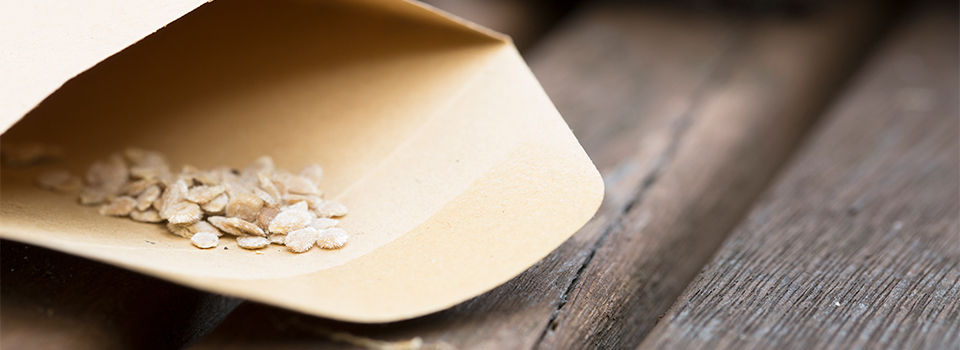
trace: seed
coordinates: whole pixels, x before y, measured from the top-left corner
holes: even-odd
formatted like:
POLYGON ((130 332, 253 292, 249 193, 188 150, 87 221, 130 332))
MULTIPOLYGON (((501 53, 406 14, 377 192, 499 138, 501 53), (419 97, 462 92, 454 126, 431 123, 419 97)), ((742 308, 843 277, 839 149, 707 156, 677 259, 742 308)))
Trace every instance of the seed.
POLYGON ((314 216, 309 211, 291 207, 280 211, 268 225, 269 232, 274 233, 287 234, 293 231, 301 229, 309 225, 314 216))
POLYGON ((202 218, 202 212, 200 208, 196 203, 186 202, 181 202, 176 204, 175 204, 168 208, 168 212, 169 214, 167 218, 168 222, 175 224, 188 224, 196 222, 202 218))
POLYGON ((310 227, 306 227, 287 234, 284 240, 284 245, 290 250, 297 253, 302 253, 311 249, 317 240, 318 236, 317 230, 310 227))
POLYGON ((211 232, 216 233, 219 237, 221 234, 219 229, 204 221, 198 221, 191 224, 177 224, 167 223, 167 229, 176 235, 187 238, 198 232, 211 232))
POLYGON ((88 205, 97 205, 103 203, 108 199, 109 195, 101 189, 87 187, 82 189, 79 198, 81 204, 88 205))
POLYGON ((311 220, 310 226, 318 230, 322 230, 334 227, 339 223, 339 220, 328 218, 315 218, 311 220))
POLYGON ((99 211, 101 215, 120 216, 127 216, 135 208, 137 203, 134 198, 127 196, 121 196, 112 200, 107 204, 100 207, 99 211))
POLYGON ((263 207, 260 211, 258 215, 257 221, 257 225, 263 230, 268 231, 269 223, 279 214, 280 210, 274 207, 263 207))
POLYGON ((146 210, 134 210, 129 213, 131 219, 142 222, 157 223, 163 220, 159 215, 157 211, 153 209, 146 210))
POLYGON ((319 191, 316 185, 310 180, 304 177, 287 173, 278 173, 275 178, 279 181, 286 192, 297 194, 318 194, 319 191))
POLYGON ((40 188, 66 193, 79 191, 83 187, 82 180, 78 177, 73 175, 67 171, 63 170, 53 170, 41 174, 37 179, 37 184, 40 188))
POLYGON ((325 201, 318 207, 313 211, 320 217, 338 217, 346 215, 348 212, 347 207, 342 204, 338 202, 332 201, 325 201))
POLYGON ((258 236, 242 236, 236 238, 237 243, 241 248, 254 250, 255 249, 260 249, 267 246, 271 243, 267 238, 258 236))
POLYGON ((185 195, 185 198, 190 201, 200 204, 204 204, 214 199, 225 191, 225 187, 221 185, 212 186, 206 185, 192 187, 185 195))
POLYGON ((161 216, 168 220, 172 214, 172 207, 176 204, 182 202, 187 191, 187 185, 184 180, 180 179, 166 188, 160 198, 160 206, 158 209, 161 216))
POLYGON ((229 193, 229 200, 226 206, 226 215, 229 217, 238 217, 247 221, 255 221, 260 209, 263 205, 264 201, 252 193, 244 191, 234 191, 229 193))
POLYGON ((209 232, 198 232, 193 234, 191 238, 191 243, 197 247, 204 249, 213 248, 217 246, 218 242, 218 237, 215 233, 209 232))
POLYGON ((158 180, 154 179, 141 179, 128 182, 121 188, 121 193, 132 196, 136 196, 158 183, 158 180))
POLYGON ((137 209, 142 211, 147 209, 160 197, 161 191, 158 185, 153 185, 142 192, 137 198, 137 209))
POLYGON ((324 249, 338 249, 342 247, 347 243, 349 236, 345 230, 341 228, 328 228, 318 232, 317 246, 324 249))
POLYGON ((211 214, 218 214, 223 212, 228 202, 228 197, 226 193, 221 193, 220 195, 206 203, 202 204, 201 206, 204 211, 211 214))
POLYGON ((211 224, 226 233, 238 236, 244 235, 267 236, 257 225, 236 217, 211 216, 207 219, 211 224))
POLYGON ((286 235, 280 234, 271 234, 269 237, 270 243, 273 244, 284 245, 284 240, 285 242, 286 235))

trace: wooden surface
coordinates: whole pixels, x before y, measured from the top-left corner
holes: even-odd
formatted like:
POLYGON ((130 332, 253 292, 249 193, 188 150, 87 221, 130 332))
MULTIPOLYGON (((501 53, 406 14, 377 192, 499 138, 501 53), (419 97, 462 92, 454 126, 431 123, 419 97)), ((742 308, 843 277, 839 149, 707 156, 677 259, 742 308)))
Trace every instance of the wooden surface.
POLYGON ((956 8, 927 11, 902 24, 861 73, 850 91, 842 96, 790 166, 658 326, 641 348, 827 348, 960 349, 960 228, 958 222, 960 147, 958 140, 958 57, 956 8))
POLYGON ((852 91, 843 85, 888 25, 885 8, 868 1, 828 6, 807 14, 741 13, 658 7, 626 2, 585 2, 568 13, 575 1, 513 1, 433 0, 433 4, 514 36, 544 87, 603 174, 607 187, 606 200, 594 219, 547 258, 504 285, 450 309, 413 320, 379 325, 351 324, 310 317, 267 306, 239 301, 199 292, 90 261, 3 241, 0 295, 0 346, 4 349, 69 348, 176 348, 192 341, 195 349, 416 348, 595 348, 755 346, 766 347, 885 345, 896 347, 956 347, 959 325, 957 202, 956 18, 916 19, 902 29, 857 80, 852 91), (791 165, 758 205, 757 201, 786 162, 791 165), (809 140, 806 134, 831 103, 835 104, 809 140), (908 42, 916 52, 886 59, 908 42), (859 336, 883 338, 861 344, 859 336), (801 158, 789 161, 802 143, 801 158))
POLYGON ((357 345, 329 338, 332 332, 345 332, 366 340, 397 341, 419 338, 429 346, 465 348, 537 348, 634 347, 679 294, 751 204, 822 107, 871 35, 874 19, 853 8, 835 9, 815 17, 798 19, 725 17, 714 14, 683 13, 628 4, 603 4, 584 8, 527 53, 531 66, 603 174, 608 187, 606 201, 594 220, 545 260, 503 286, 449 310, 418 319, 386 325, 357 325, 307 317, 251 303, 242 305, 217 329, 194 347, 200 349, 277 347, 291 349, 348 347, 357 345))

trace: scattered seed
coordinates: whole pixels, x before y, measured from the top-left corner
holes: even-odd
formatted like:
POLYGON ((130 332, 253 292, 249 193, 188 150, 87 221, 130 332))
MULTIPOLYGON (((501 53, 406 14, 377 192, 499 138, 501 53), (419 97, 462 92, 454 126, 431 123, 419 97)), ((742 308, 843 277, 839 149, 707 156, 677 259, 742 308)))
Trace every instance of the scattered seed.
POLYGON ((310 227, 306 227, 287 234, 284 241, 284 245, 290 250, 297 253, 302 253, 311 249, 317 240, 318 236, 317 230, 310 227))
POLYGON ((237 217, 249 221, 255 221, 260 209, 263 205, 264 201, 250 192, 244 191, 234 191, 228 194, 230 198, 229 199, 225 209, 227 217, 237 217))
POLYGON ((196 203, 186 202, 180 202, 169 207, 167 220, 171 223, 176 224, 190 224, 199 221, 202 217, 202 212, 200 208, 196 203))
POLYGON ((63 170, 55 170, 42 173, 37 179, 37 185, 42 188, 59 192, 71 193, 79 191, 83 186, 82 180, 77 176, 73 175, 67 171, 63 170))
POLYGON ((342 247, 347 243, 349 236, 345 230, 341 228, 328 228, 318 232, 317 246, 324 249, 338 249, 342 247))
POLYGON ((315 218, 311 220, 310 226, 318 230, 322 230, 334 227, 339 224, 339 220, 328 218, 320 217, 322 218, 315 218))
POLYGON ((134 210, 129 213, 131 219, 142 222, 157 223, 163 221, 159 214, 156 210, 152 209, 145 210, 134 210))
POLYGON ((313 210, 317 216, 322 217, 338 217, 346 215, 348 212, 347 207, 342 204, 338 202, 328 200, 323 202, 319 207, 313 210))
POLYGON ((202 209, 206 212, 212 214, 219 214, 223 212, 228 202, 228 197, 226 193, 222 193, 212 200, 208 202, 201 205, 202 209))
POLYGON ((159 186, 153 185, 145 190, 137 196, 137 209, 142 211, 147 209, 151 207, 154 201, 156 201, 160 197, 161 193, 159 186))
POLYGON ((268 246, 270 242, 267 238, 258 236, 242 236, 236 238, 237 243, 241 248, 254 250, 264 248, 268 246))
POLYGON ((191 188, 185 195, 186 199, 195 203, 204 204, 216 198, 225 191, 225 187, 221 185, 212 186, 208 185, 202 185, 191 188))
POLYGON ((218 237, 215 233, 209 232, 198 232, 192 235, 191 240, 192 244, 199 248, 206 249, 213 248, 217 246, 218 242, 218 237))
MULTIPOLYGON (((241 171, 225 167, 204 170, 188 165, 173 174, 163 154, 135 148, 129 148, 90 165, 83 179, 62 170, 43 173, 35 180, 40 188, 62 192, 78 191, 81 204, 100 205, 99 212, 104 215, 128 216, 134 221, 156 223, 165 222, 171 234, 190 239, 196 247, 209 248, 217 246, 219 236, 226 233, 236 236, 238 246, 247 249, 261 249, 272 244, 283 244, 291 251, 300 253, 310 250, 315 244, 325 249, 335 249, 343 246, 349 238, 345 230, 335 227, 340 221, 329 218, 346 215, 346 207, 336 202, 324 200, 318 186, 324 172, 319 165, 309 165, 296 174, 275 168, 273 159, 267 156, 260 157, 241 171)), ((43 154, 41 147, 25 153, 43 154)), ((4 159, 9 158, 4 148, 4 159)))
POLYGON ((279 214, 280 210, 274 207, 263 207, 258 215, 257 221, 257 225, 263 230, 268 231, 269 227, 269 223, 279 214))
POLYGON ((238 236, 247 235, 262 236, 266 236, 263 230, 253 223, 235 217, 212 216, 207 219, 211 224, 226 233, 238 236))
POLYGON ((269 224, 268 228, 271 233, 287 234, 293 231, 301 229, 308 226, 314 217, 313 214, 306 210, 291 207, 280 211, 269 224))
POLYGON ((134 198, 127 196, 122 196, 113 199, 108 203, 100 207, 99 211, 101 215, 118 216, 126 216, 130 214, 136 206, 137 202, 134 198))

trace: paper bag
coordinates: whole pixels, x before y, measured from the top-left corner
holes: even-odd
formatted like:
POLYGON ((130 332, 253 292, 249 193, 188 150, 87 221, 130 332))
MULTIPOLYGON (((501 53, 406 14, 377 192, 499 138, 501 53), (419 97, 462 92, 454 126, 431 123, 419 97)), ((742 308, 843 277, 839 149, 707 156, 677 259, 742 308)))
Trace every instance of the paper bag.
POLYGON ((446 308, 502 284, 545 256, 584 224, 598 208, 604 189, 599 174, 507 38, 411 1, 325 0, 170 2, 103 0, 77 5, 67 1, 20 2, 1 6, 17 30, 0 32, 5 47, 15 48, 3 54, 3 74, 17 79, 2 79, 4 98, 0 112, 3 145, 30 141, 58 145, 66 151, 60 162, 29 167, 3 167, 0 191, 0 236, 93 259, 204 290, 236 296, 323 317, 358 322, 383 322, 410 318, 446 308), (159 150, 178 165, 241 167, 263 154, 273 156, 279 167, 294 170, 313 162, 325 166, 324 191, 351 209, 340 225, 353 235, 344 249, 293 254, 276 245, 257 253, 224 242, 214 250, 197 249, 186 239, 170 235, 163 226, 99 215, 96 208, 79 205, 75 197, 37 189, 33 181, 41 171, 62 168, 81 175, 92 161, 130 146, 159 150))

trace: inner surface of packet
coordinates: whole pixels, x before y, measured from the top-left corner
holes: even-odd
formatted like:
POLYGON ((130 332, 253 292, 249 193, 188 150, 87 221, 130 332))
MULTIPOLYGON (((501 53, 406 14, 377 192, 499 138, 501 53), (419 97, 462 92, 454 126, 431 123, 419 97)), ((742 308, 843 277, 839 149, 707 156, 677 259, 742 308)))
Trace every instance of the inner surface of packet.
POLYGON ((357 321, 385 321, 418 315, 452 305, 506 281, 553 250, 595 213, 604 189, 598 173, 511 44, 499 38, 466 27, 402 1, 237 1, 210 2, 71 80, 3 134, 2 143, 38 142, 62 146, 66 157, 58 163, 18 168, 4 166, 0 196, 0 237, 40 245, 115 264, 185 284, 335 318, 357 321), (278 167, 295 170, 314 162, 324 166, 323 188, 327 197, 344 203, 351 209, 340 225, 351 233, 351 241, 341 250, 291 254, 276 246, 261 254, 234 248, 202 252, 160 226, 101 216, 95 208, 78 205, 74 197, 41 190, 32 184, 39 172, 60 167, 81 175, 92 161, 132 146, 164 152, 175 169, 186 163, 202 168, 243 166, 262 155, 273 156, 278 167), (276 298, 276 288, 285 290, 284 298, 276 298))

